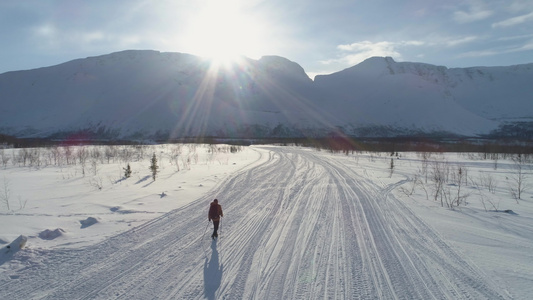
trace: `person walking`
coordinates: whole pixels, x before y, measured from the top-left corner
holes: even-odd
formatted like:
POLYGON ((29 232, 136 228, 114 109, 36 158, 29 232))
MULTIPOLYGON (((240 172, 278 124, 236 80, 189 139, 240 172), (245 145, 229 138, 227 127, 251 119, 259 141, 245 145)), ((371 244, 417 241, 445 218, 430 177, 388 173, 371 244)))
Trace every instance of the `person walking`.
POLYGON ((209 223, 212 219, 214 226, 214 230, 212 235, 210 236, 214 239, 218 237, 218 230, 220 222, 220 218, 223 217, 223 213, 221 205, 219 204, 217 199, 215 199, 211 202, 208 214, 208 217, 209 223))

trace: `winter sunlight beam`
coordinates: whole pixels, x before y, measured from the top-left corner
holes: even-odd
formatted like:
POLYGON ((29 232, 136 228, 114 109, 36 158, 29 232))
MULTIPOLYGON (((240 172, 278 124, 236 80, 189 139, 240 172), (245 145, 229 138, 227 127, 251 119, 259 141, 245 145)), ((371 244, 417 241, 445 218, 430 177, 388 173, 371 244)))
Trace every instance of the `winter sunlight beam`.
POLYGON ((189 48, 191 53, 211 59, 218 64, 226 65, 242 55, 257 59, 265 45, 265 33, 266 23, 261 21, 260 17, 247 13, 243 4, 238 1, 209 1, 190 22, 188 31, 185 37, 185 44, 189 48))

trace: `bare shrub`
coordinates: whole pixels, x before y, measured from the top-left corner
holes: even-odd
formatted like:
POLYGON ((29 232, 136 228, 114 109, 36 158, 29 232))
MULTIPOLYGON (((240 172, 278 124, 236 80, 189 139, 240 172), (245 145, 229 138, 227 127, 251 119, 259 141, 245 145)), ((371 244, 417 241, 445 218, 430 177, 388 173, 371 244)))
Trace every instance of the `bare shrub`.
POLYGON ((19 209, 21 210, 25 208, 28 200, 26 199, 27 200, 22 200, 21 196, 18 196, 19 205, 19 209))
POLYGON ((516 201, 520 200, 522 195, 527 188, 526 180, 527 176, 526 172, 527 168, 529 168, 527 156, 522 154, 516 154, 511 158, 514 164, 515 173, 510 176, 511 182, 510 186, 510 190, 511 194, 516 201))
POLYGON ((479 179, 480 185, 485 188, 488 189, 489 192, 493 194, 496 192, 497 185, 496 181, 491 173, 487 173, 483 172, 481 174, 480 172, 479 179))
POLYGON ((10 210, 10 199, 11 195, 10 182, 5 176, 3 179, 2 185, 0 187, 0 200, 4 203, 7 208, 7 210, 10 210))
POLYGON ((474 183, 475 189, 478 193, 479 198, 483 206, 485 211, 489 211, 488 210, 487 206, 489 206, 495 211, 499 211, 499 205, 500 203, 497 196, 496 200, 489 196, 487 196, 481 191, 481 187, 483 187, 483 183, 478 184, 474 183))
POLYGON ((430 176, 433 186, 433 195, 434 201, 440 200, 441 206, 444 206, 445 189, 444 188, 448 174, 449 168, 446 162, 435 161, 432 163, 431 176, 430 176))
POLYGON ((5 167, 6 169, 8 163, 11 158, 11 157, 6 154, 4 148, 0 149, 0 161, 5 170, 5 167))
POLYGON ((399 188, 400 192, 404 193, 405 195, 409 197, 414 194, 416 187, 420 182, 419 176, 417 173, 414 178, 408 181, 410 184, 408 188, 403 187, 403 186, 399 188))
POLYGON ((180 171, 179 159, 182 154, 182 145, 180 144, 176 144, 171 148, 170 159, 171 164, 175 166, 176 167, 176 171, 180 171))
POLYGON ((89 185, 93 187, 98 190, 102 190, 103 188, 103 181, 102 177, 98 176, 95 176, 89 179, 89 185))

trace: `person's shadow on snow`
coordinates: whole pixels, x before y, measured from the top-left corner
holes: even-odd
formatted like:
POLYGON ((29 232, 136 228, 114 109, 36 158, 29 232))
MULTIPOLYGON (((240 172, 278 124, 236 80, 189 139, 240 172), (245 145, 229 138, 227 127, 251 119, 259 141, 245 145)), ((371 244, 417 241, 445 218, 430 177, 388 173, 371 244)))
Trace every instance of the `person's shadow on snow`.
POLYGON ((205 297, 209 300, 215 299, 215 294, 220 286, 222 277, 223 266, 219 264, 219 260, 218 253, 216 246, 216 241, 213 240, 211 245, 212 253, 210 260, 208 261, 207 256, 204 264, 204 291, 205 297))

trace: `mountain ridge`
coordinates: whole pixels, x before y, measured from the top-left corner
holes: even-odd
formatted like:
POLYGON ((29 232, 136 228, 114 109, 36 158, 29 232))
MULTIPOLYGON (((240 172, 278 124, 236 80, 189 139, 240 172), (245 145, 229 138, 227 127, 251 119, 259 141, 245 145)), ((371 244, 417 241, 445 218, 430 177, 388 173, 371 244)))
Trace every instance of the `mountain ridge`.
POLYGON ((202 136, 229 137, 283 137, 324 136, 336 132, 352 136, 382 136, 442 134, 464 136, 483 136, 497 133, 506 126, 519 122, 527 129, 533 120, 533 89, 528 82, 533 82, 533 63, 506 67, 449 68, 422 63, 396 62, 391 57, 372 57, 357 65, 329 75, 318 75, 312 81, 299 64, 279 56, 266 56, 257 60, 241 57, 237 63, 217 68, 210 61, 190 54, 147 50, 126 50, 120 52, 74 60, 54 66, 22 71, 13 71, 0 74, 0 133, 23 137, 63 137, 81 131, 90 132, 94 138, 120 139, 172 138, 202 136))

